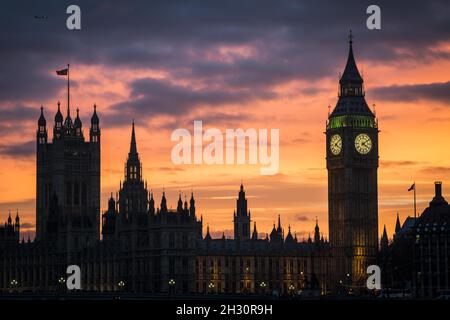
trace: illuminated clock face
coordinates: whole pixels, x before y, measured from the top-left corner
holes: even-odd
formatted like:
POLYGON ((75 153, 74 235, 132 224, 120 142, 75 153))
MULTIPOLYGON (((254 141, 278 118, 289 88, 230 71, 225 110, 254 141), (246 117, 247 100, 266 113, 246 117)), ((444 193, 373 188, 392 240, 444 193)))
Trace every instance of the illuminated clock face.
POLYGON ((356 136, 355 141, 355 147, 357 151, 361 154, 368 154, 370 151, 372 147, 372 142, 370 138, 367 134, 360 134, 356 136))
POLYGON ((330 140, 330 149, 333 155, 337 155, 341 152, 342 146, 342 139, 340 135, 336 134, 332 136, 330 140))

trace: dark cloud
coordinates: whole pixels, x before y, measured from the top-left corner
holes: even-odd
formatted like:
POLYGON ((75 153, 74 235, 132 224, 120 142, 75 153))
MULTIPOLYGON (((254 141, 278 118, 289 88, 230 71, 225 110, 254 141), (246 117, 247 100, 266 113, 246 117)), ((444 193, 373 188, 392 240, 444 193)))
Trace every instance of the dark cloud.
POLYGON ((355 35, 355 54, 367 61, 385 64, 393 64, 411 59, 426 63, 432 59, 450 59, 448 52, 437 50, 439 44, 450 39, 450 6, 447 1, 377 1, 382 11, 382 31, 370 31, 365 27, 366 9, 373 2, 354 0, 343 3, 336 1, 259 0, 247 1, 216 1, 206 3, 202 1, 77 1, 82 13, 82 31, 68 31, 65 25, 66 9, 71 1, 38 2, 18 0, 3 4, 0 33, 0 102, 20 103, 53 99, 66 86, 53 72, 70 62, 75 73, 79 64, 100 65, 106 74, 110 68, 121 67, 160 70, 189 84, 184 87, 160 80, 142 79, 129 84, 133 92, 130 100, 113 106, 113 115, 108 119, 112 125, 122 123, 121 118, 134 118, 139 111, 148 117, 155 114, 182 115, 201 105, 213 107, 235 102, 244 103, 257 99, 268 99, 274 86, 296 79, 312 81, 326 77, 335 77, 343 68, 347 49, 346 34, 351 27, 355 35), (36 20, 34 15, 47 15, 47 20, 36 20))
POLYGON ((3 209, 4 207, 13 208, 18 208, 22 206, 31 206, 35 205, 35 200, 34 198, 32 199, 24 199, 20 201, 6 202, 0 202, 0 209, 3 209))
POLYGON ((20 225, 21 229, 34 229, 35 225, 34 223, 24 222, 26 223, 21 223, 20 225))
MULTIPOLYGON (((186 86, 174 84, 166 80, 147 78, 135 80, 131 85, 131 90, 130 99, 121 103, 115 104, 110 107, 109 112, 103 118, 107 124, 129 124, 129 119, 134 117, 134 115, 139 115, 137 122, 143 122, 152 116, 159 115, 185 116, 190 114, 195 110, 202 107, 207 107, 211 109, 223 107, 224 105, 233 103, 246 104, 257 99, 267 99, 274 98, 275 94, 271 92, 256 92, 253 90, 242 89, 244 90, 210 89, 203 88, 197 89, 193 89, 186 86)), ((237 116, 223 113, 217 111, 204 118, 219 121, 227 121, 238 118, 237 116)), ((203 118, 199 120, 207 120, 203 118)))
POLYGON ((446 175, 450 174, 450 167, 436 166, 431 166, 421 169, 421 173, 422 172, 429 175, 436 175, 437 177, 438 178, 443 176, 441 175, 446 175))
POLYGON ((388 160, 381 160, 380 162, 382 167, 384 168, 393 167, 397 167, 412 166, 421 165, 425 163, 423 162, 406 160, 402 161, 388 160))
POLYGON ((185 169, 180 167, 176 167, 174 166, 172 167, 160 167, 150 168, 149 170, 151 171, 153 168, 155 171, 170 172, 179 172, 187 170, 185 169))
POLYGON ((11 122, 19 124, 25 120, 26 121, 33 118, 37 120, 39 116, 39 108, 33 108, 28 106, 20 105, 16 105, 14 106, 0 106, 0 123, 7 122, 11 122))
POLYGON ((33 141, 30 141, 19 143, 8 145, 0 145, 0 154, 3 156, 8 157, 12 157, 16 159, 27 158, 34 156, 35 154, 36 141, 32 140, 33 141))
POLYGON ((448 104, 450 101, 450 81, 443 83, 434 83, 424 84, 404 85, 401 86, 397 85, 382 87, 372 88, 371 92, 377 99, 381 100, 399 102, 414 102, 420 100, 434 101, 448 104))
POLYGON ((308 216, 299 214, 297 214, 296 216, 295 214, 295 219, 296 221, 300 221, 305 222, 303 221, 308 221, 310 220, 308 216))
MULTIPOLYGON (((36 125, 40 114, 40 110, 39 107, 32 107, 27 105, 17 104, 4 104, 0 106, 0 134, 5 136, 19 132, 26 132, 30 125, 36 125)), ((47 125, 49 122, 49 116, 45 107, 44 114, 47 120, 47 125)))

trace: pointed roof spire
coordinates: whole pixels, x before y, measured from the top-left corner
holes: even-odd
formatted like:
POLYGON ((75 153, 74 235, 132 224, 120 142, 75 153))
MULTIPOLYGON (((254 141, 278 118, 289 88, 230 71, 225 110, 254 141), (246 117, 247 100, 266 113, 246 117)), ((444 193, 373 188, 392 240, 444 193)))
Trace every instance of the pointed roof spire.
POLYGON ((60 110, 60 101, 58 101, 57 106, 57 111, 55 115, 55 119, 54 117, 55 122, 59 122, 62 123, 63 121, 63 116, 60 110))
POLYGON ((278 216, 278 225, 277 230, 280 231, 281 231, 281 226, 280 213, 278 216))
POLYGON ((132 127, 132 133, 130 147, 130 155, 137 155, 137 150, 135 134, 135 129, 134 120, 133 118, 132 127))
POLYGON ((285 240, 286 242, 290 243, 294 241, 294 239, 291 233, 291 228, 289 224, 288 229, 288 233, 285 240))
POLYGON ((43 113, 43 107, 42 104, 40 109, 41 111, 40 116, 38 122, 38 126, 46 126, 46 120, 43 113))
POLYGON ((74 122, 74 127, 76 128, 80 128, 82 127, 82 123, 80 118, 79 115, 79 108, 76 109, 77 114, 76 118, 74 122))
POLYGON ((397 233, 401 230, 401 226, 399 218, 399 214, 397 211, 397 217, 395 229, 395 233, 397 233))
POLYGON ((97 124, 97 125, 99 124, 99 120, 98 116, 96 112, 96 104, 94 104, 94 110, 93 114, 91 118, 91 124, 97 124))
POLYGON ((384 225, 383 233, 381 239, 380 244, 381 248, 386 248, 388 245, 388 238, 386 229, 386 225, 384 225))
POLYGON ((179 191, 179 197, 177 205, 177 211, 180 212, 181 212, 183 208, 183 204, 181 196, 181 191, 179 191))
POLYGON ((207 226, 207 233, 205 237, 205 240, 211 240, 211 237, 209 229, 209 223, 207 226))
POLYGON ((349 51, 346 65, 343 73, 340 79, 341 84, 345 83, 352 82, 362 83, 363 81, 358 69, 356 63, 353 52, 352 43, 353 45, 353 36, 351 31, 350 29, 349 36, 349 51))
POLYGON ((256 222, 254 222, 254 227, 252 235, 252 239, 255 240, 257 240, 258 236, 256 225, 256 222))
POLYGON ((243 192, 244 191, 243 182, 243 181, 241 178, 240 191, 243 192))

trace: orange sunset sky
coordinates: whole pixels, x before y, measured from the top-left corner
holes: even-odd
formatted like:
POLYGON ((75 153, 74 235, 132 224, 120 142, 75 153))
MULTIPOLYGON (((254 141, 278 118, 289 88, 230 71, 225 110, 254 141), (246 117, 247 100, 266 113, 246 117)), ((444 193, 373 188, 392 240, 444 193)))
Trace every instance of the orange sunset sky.
POLYGON ((158 203, 165 188, 169 206, 175 208, 179 192, 188 196, 193 189, 197 208, 214 237, 224 232, 231 237, 233 212, 241 179, 247 193, 249 208, 260 233, 269 233, 279 214, 285 230, 289 226, 301 240, 313 232, 316 216, 324 236, 328 237, 326 149, 324 134, 329 105, 334 108, 337 98, 338 75, 344 68, 348 51, 347 29, 353 28, 355 60, 365 79, 366 99, 371 107, 374 103, 379 123, 379 234, 385 224, 391 238, 397 212, 402 220, 413 213, 413 194, 406 191, 415 180, 417 188, 417 212, 421 213, 433 196, 435 180, 443 181, 443 194, 450 200, 450 47, 449 8, 444 2, 424 3, 413 10, 382 2, 383 21, 382 30, 371 31, 365 28, 365 7, 363 1, 346 9, 326 1, 295 6, 289 0, 278 4, 261 2, 259 13, 240 5, 202 7, 197 3, 172 5, 142 3, 126 6, 100 1, 80 5, 83 13, 82 30, 76 32, 65 29, 65 4, 48 4, 43 8, 33 7, 25 14, 19 6, 11 5, 8 17, 1 18, 5 26, 1 28, 0 77, 0 221, 6 220, 9 211, 19 210, 25 236, 34 232, 35 214, 35 135, 40 105, 44 106, 47 128, 51 132, 58 99, 65 115, 67 103, 65 78, 56 76, 55 71, 70 63, 72 118, 78 106, 86 138, 93 106, 96 102, 101 128, 101 167, 102 212, 106 207, 109 194, 118 190, 129 148, 132 119, 136 124, 137 147, 143 166, 143 174, 158 203), (278 175, 260 176, 260 165, 173 165, 170 156, 173 145, 169 137, 175 128, 185 128, 193 132, 193 120, 202 120, 204 128, 280 129, 280 166, 278 175), (42 22, 33 20, 33 15, 47 13, 52 19, 42 22))

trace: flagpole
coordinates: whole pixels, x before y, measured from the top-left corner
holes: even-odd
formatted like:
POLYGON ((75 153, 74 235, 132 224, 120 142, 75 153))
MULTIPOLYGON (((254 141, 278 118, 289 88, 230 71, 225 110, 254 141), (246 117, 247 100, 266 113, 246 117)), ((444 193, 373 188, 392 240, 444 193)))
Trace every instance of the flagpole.
POLYGON ((67 89, 68 91, 67 96, 68 106, 67 104, 68 110, 70 109, 69 105, 70 99, 70 75, 69 77, 70 69, 70 64, 68 64, 67 67, 68 67, 67 70, 67 77, 68 75, 67 82, 67 89))

